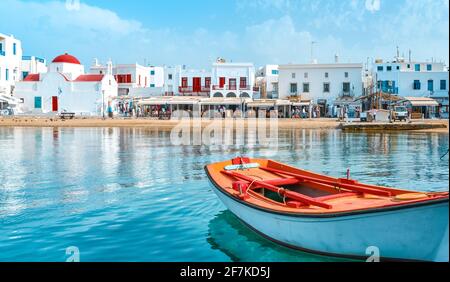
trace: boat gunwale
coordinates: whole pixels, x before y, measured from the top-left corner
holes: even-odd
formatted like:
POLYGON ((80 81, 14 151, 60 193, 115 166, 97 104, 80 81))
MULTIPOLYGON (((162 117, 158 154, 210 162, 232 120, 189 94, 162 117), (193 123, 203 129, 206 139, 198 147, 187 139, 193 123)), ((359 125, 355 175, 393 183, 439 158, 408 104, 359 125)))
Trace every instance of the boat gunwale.
POLYGON ((228 197, 239 203, 252 208, 273 214, 289 216, 295 217, 312 218, 332 218, 349 216, 365 214, 370 214, 403 209, 410 209, 423 206, 440 204, 445 202, 449 203, 449 196, 441 198, 424 200, 425 201, 419 201, 397 205, 378 207, 348 211, 335 212, 321 213, 312 213, 298 212, 282 211, 266 208, 240 199, 234 196, 223 189, 214 179, 211 175, 208 168, 209 165, 205 165, 204 169, 208 177, 210 182, 213 184, 215 188, 228 197))

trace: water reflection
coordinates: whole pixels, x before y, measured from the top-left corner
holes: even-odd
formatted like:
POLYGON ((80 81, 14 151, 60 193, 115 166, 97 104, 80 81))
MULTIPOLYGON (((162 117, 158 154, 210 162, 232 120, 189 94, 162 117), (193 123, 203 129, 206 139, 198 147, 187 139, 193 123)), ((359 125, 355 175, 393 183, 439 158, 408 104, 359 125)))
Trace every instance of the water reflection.
POLYGON ((342 259, 324 257, 286 248, 270 241, 255 233, 236 218, 229 210, 218 213, 209 223, 209 230, 207 240, 212 249, 217 249, 226 254, 233 262, 274 262, 278 261, 289 262, 308 262, 331 261, 347 261, 342 259))
POLYGON ((277 150, 257 145, 249 147, 237 145, 221 146, 173 146, 170 142, 170 131, 142 128, 0 128, 0 221, 2 228, 0 235, 0 260, 25 258, 33 250, 47 250, 34 258, 38 260, 59 260, 66 244, 77 244, 90 250, 84 250, 84 258, 94 260, 123 260, 154 261, 160 259, 168 261, 197 260, 271 260, 309 260, 310 256, 277 247, 254 234, 229 214, 209 187, 203 168, 205 164, 219 161, 243 154, 255 157, 267 157, 306 169, 341 177, 350 169, 353 178, 370 183, 419 190, 448 190, 448 156, 439 160, 448 149, 448 134, 403 132, 399 133, 346 133, 336 130, 314 130, 310 129, 280 130, 277 150), (99 241, 108 242, 108 246, 99 245, 99 241), (256 251, 250 254, 238 249, 256 251), (108 253, 113 248, 114 254, 108 253))

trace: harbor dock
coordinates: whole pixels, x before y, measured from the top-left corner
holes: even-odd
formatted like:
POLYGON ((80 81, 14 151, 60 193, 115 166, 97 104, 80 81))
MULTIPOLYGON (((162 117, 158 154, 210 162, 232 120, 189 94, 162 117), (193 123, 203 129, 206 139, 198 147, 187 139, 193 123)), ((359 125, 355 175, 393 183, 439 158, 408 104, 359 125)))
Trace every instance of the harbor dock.
POLYGON ((416 130, 448 130, 448 125, 443 122, 431 122, 397 122, 393 123, 383 122, 378 122, 370 123, 364 122, 342 123, 338 127, 344 131, 393 131, 416 130))

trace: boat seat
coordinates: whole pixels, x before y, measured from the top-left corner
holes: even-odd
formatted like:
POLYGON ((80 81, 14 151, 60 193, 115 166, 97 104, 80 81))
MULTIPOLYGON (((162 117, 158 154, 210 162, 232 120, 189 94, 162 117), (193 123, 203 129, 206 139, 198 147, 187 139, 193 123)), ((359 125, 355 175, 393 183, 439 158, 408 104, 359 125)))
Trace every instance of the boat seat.
POLYGON ((299 179, 293 178, 277 178, 275 179, 264 179, 263 181, 268 184, 275 185, 273 186, 291 185, 297 184, 301 182, 299 179))

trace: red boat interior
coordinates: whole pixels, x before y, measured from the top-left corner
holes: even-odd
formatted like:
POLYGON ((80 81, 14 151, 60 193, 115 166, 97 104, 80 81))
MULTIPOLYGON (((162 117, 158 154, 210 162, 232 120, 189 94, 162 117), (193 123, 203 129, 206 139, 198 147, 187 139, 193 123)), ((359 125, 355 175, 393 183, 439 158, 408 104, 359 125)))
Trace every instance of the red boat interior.
POLYGON ((249 203, 265 208, 279 211, 313 213, 329 213, 395 206, 440 199, 448 199, 448 192, 434 193, 410 191, 372 185, 363 184, 351 179, 348 173, 346 178, 335 178, 299 169, 270 160, 256 159, 251 159, 243 157, 239 157, 229 161, 208 165, 206 168, 212 180, 222 191, 249 203))

